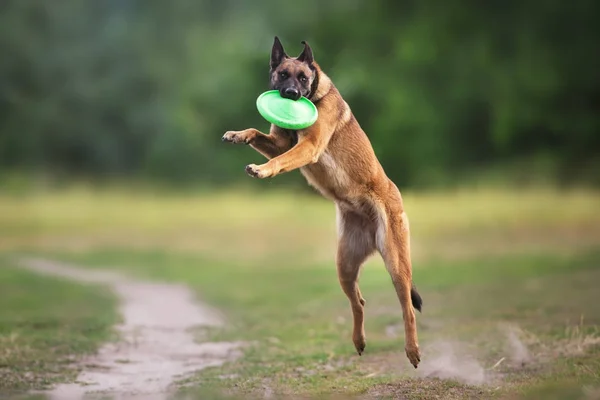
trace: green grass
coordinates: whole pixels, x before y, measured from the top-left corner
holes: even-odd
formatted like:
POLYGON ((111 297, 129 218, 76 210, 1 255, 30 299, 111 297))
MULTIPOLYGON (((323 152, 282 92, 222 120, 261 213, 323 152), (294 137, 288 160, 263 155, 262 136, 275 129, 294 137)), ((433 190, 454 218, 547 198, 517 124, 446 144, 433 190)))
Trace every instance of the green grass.
POLYGON ((44 389, 55 383, 73 380, 77 372, 76 357, 95 351, 101 343, 110 339, 112 334, 112 327, 117 320, 115 299, 113 295, 97 287, 82 286, 51 278, 39 276, 19 268, 7 258, 0 256, 0 396, 32 389, 44 389))
MULTIPOLYGON (((328 262, 335 249, 335 212, 333 204, 317 196, 284 192, 255 193, 239 191, 202 194, 161 194, 132 190, 96 190, 92 188, 76 187, 65 191, 36 193, 28 196, 0 194, 0 251, 31 250, 46 250, 85 251, 107 247, 124 249, 166 249, 245 263, 270 261, 273 257, 299 259, 305 262, 328 262)), ((428 193, 402 193, 411 223, 413 255, 416 259, 449 258, 466 258, 512 253, 521 254, 530 252, 557 253, 571 252, 600 242, 600 192, 586 189, 562 190, 544 188, 513 190, 489 189, 428 193)))
POLYGON ((223 310, 228 319, 225 327, 208 332, 213 340, 241 340, 249 343, 241 360, 204 371, 188 379, 185 391, 198 392, 209 390, 246 398, 265 394, 354 395, 373 398, 444 399, 485 398, 539 398, 556 389, 570 398, 581 398, 583 391, 600 387, 600 306, 597 299, 600 282, 600 193, 584 190, 565 192, 549 189, 515 191, 491 190, 404 194, 413 233, 414 279, 424 299, 424 313, 417 318, 424 361, 435 356, 430 346, 438 341, 459 343, 459 354, 472 356, 486 369, 505 356, 488 385, 472 386, 456 381, 426 378, 416 374, 404 356, 400 308, 387 273, 377 256, 365 266, 360 283, 366 306, 367 352, 361 357, 356 356, 351 340, 351 312, 346 298, 339 287, 334 263, 335 245, 334 209, 330 203, 311 196, 274 193, 263 195, 246 192, 220 193, 187 196, 79 189, 45 194, 26 198, 0 197, 0 249, 7 254, 25 253, 74 262, 88 267, 117 268, 144 278, 185 283, 195 289, 201 299, 223 310), (507 356, 512 353, 506 331, 514 330, 531 355, 523 365, 507 356))
POLYGON ((475 393, 498 396, 522 391, 529 385, 541 385, 556 380, 600 383, 600 362, 589 362, 600 355, 600 339, 579 354, 577 344, 587 337, 596 340, 600 317, 600 304, 596 301, 600 272, 600 252, 590 251, 573 256, 551 257, 536 255, 472 260, 468 262, 438 262, 415 270, 415 279, 425 300, 424 314, 418 317, 422 348, 437 340, 467 342, 475 349, 468 350, 486 367, 490 367, 506 353, 507 338, 502 328, 505 323, 516 326, 527 333, 524 340, 535 356, 526 366, 507 364, 497 371, 506 375, 500 390, 492 386, 472 387, 455 382, 421 379, 415 376, 403 354, 403 335, 401 329, 398 337, 391 337, 385 332, 401 322, 400 309, 387 274, 376 262, 368 264, 361 278, 361 289, 367 301, 366 315, 367 351, 363 357, 356 356, 350 339, 351 315, 347 301, 338 285, 333 264, 305 265, 299 262, 288 263, 283 259, 260 265, 225 263, 200 257, 166 252, 127 252, 107 250, 83 254, 53 256, 91 266, 119 266, 137 275, 161 280, 185 282, 195 288, 203 299, 222 308, 230 319, 226 329, 211 332, 214 340, 243 340, 255 343, 246 350, 243 360, 221 368, 208 370, 190 380, 196 386, 221 390, 236 387, 236 392, 260 396, 265 387, 283 394, 305 393, 315 395, 331 393, 357 394, 378 392, 401 393, 407 398, 428 398, 427 394, 442 393, 452 384, 457 399, 475 393), (404 392, 416 385, 428 388, 421 397, 404 392), (577 369, 577 360, 583 360, 587 368, 577 369), (536 360, 537 356, 561 362, 536 360), (569 329, 578 329, 574 335, 569 329))

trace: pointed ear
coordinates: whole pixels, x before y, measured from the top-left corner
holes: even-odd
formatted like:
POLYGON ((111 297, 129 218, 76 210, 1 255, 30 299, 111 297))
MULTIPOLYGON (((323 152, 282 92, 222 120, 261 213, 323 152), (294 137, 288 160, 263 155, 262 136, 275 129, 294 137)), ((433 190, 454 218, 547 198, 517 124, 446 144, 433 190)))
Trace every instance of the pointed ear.
POLYGON ((303 41, 300 43, 304 44, 304 48, 302 52, 297 58, 297 60, 307 63, 309 65, 311 65, 314 61, 312 49, 306 41, 303 41))
POLYGON ((278 37, 276 36, 275 36, 271 54, 270 65, 271 69, 273 69, 277 67, 287 56, 281 43, 278 37))

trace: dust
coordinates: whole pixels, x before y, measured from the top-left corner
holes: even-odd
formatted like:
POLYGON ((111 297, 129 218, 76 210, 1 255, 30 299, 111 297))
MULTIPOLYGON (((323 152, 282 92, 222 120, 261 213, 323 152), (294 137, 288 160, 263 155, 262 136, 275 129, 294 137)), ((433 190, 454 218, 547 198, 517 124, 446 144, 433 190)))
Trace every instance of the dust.
POLYGON ((474 385, 482 385, 488 381, 488 377, 485 369, 475 356, 470 354, 470 352, 466 345, 456 342, 442 340, 438 340, 423 349, 423 361, 418 370, 419 373, 426 377, 433 377, 454 380, 467 384, 474 385))
POLYGON ((506 359, 515 364, 523 365, 531 360, 531 352, 522 338, 525 334, 516 326, 509 325, 500 328, 504 334, 504 338, 500 339, 503 343, 503 352, 495 363, 485 363, 481 360, 490 359, 481 354, 481 350, 461 342, 440 339, 423 349, 423 360, 419 373, 426 377, 433 377, 452 380, 471 385, 482 385, 497 382, 501 376, 497 371, 506 359))
POLYGON ((505 334, 507 339, 505 349, 507 356, 514 364, 523 365, 527 363, 547 363, 559 357, 568 357, 581 355, 586 353, 589 348, 596 346, 600 343, 600 331, 597 327, 592 329, 584 329, 583 317, 578 324, 573 326, 569 325, 565 327, 564 335, 560 337, 548 338, 541 338, 532 333, 521 329, 517 326, 511 325, 504 328, 505 334))
POLYGON ((496 360, 492 359, 489 354, 483 354, 484 348, 469 345, 463 342, 439 339, 423 349, 423 361, 417 372, 420 376, 452 380, 471 385, 499 384, 502 380, 504 373, 535 364, 548 363, 559 357, 578 355, 585 353, 590 347, 597 346, 600 342, 600 331, 589 332, 583 329, 583 319, 578 326, 567 327, 563 338, 543 339, 514 325, 499 325, 498 332, 502 335, 493 343, 489 343, 489 348, 498 348, 498 344, 502 349, 501 354, 495 354, 496 360))
POLYGON ((522 364, 531 361, 532 358, 529 350, 521 338, 523 333, 519 327, 513 326, 508 326, 505 330, 506 335, 507 339, 506 346, 506 350, 508 357, 511 361, 515 363, 522 364))
POLYGON ((504 335, 502 342, 504 349, 497 361, 486 366, 482 360, 490 359, 481 354, 481 350, 461 342, 440 339, 423 349, 423 360, 419 373, 426 377, 434 377, 442 379, 448 379, 471 385, 482 385, 496 382, 502 377, 498 372, 500 366, 507 360, 514 364, 523 365, 532 359, 531 353, 523 338, 526 334, 518 326, 508 325, 500 328, 504 335))
POLYGON ((22 259, 21 265, 36 272, 63 277, 74 281, 108 285, 121 299, 120 311, 124 320, 117 328, 121 340, 116 343, 106 343, 96 354, 81 361, 82 369, 75 383, 57 385, 49 394, 50 398, 63 399, 78 399, 91 394, 108 394, 115 398, 165 399, 172 390, 174 382, 204 368, 220 365, 238 356, 241 343, 222 342, 216 343, 196 343, 192 329, 199 326, 216 326, 222 323, 221 316, 214 310, 197 302, 192 292, 186 286, 135 281, 117 273, 72 267, 64 264, 40 259, 22 259))

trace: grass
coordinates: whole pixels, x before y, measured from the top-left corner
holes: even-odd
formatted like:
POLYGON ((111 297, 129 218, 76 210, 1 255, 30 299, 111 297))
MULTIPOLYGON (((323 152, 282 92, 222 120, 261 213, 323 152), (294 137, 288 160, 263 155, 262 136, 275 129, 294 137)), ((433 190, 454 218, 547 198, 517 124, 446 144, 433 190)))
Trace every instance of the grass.
POLYGON ((73 361, 82 355, 94 352, 102 342, 109 340, 112 334, 112 327, 117 320, 115 297, 97 287, 88 287, 40 276, 17 267, 12 261, 5 257, 0 257, 0 396, 21 392, 26 390, 46 388, 53 384, 74 379, 78 369, 73 361))
MULTIPOLYGON (((246 192, 217 192, 197 195, 165 194, 120 190, 97 190, 84 187, 77 187, 62 191, 16 196, 0 195, 0 250, 37 249, 80 251, 109 247, 127 250, 161 248, 236 261, 267 261, 272 258, 302 258, 303 262, 329 262, 335 247, 335 211, 331 203, 317 196, 276 191, 265 194, 246 192)), ((597 211, 600 203, 600 193, 588 190, 521 189, 517 190, 482 189, 434 193, 404 193, 405 205, 411 221, 413 254, 416 259, 449 258, 468 258, 481 255, 540 252, 571 252, 600 242, 600 215, 597 211)))
MULTIPOLYGON (((260 396, 266 387, 280 394, 306 393, 316 395, 331 393, 362 394, 385 389, 397 394, 399 390, 410 398, 420 398, 407 394, 411 385, 422 385, 423 379, 410 369, 403 353, 403 334, 398 325, 401 320, 400 310, 385 269, 369 264, 361 276, 361 289, 367 300, 367 353, 362 357, 356 356, 350 340, 351 326, 349 306, 338 285, 333 265, 293 265, 278 264, 252 266, 210 261, 200 257, 163 252, 127 252, 107 250, 85 254, 53 256, 91 266, 118 265, 135 274, 160 280, 183 281, 194 287, 205 300, 224 309, 230 320, 227 329, 211 332, 214 340, 245 340, 255 344, 246 350, 244 361, 204 372, 190 381, 196 386, 224 390, 235 386, 236 392, 260 396)), ((473 387, 456 382, 427 380, 428 394, 442 392, 452 384, 459 399, 467 392, 498 396, 523 390, 529 385, 556 379, 598 382, 600 364, 589 362, 600 355, 600 344, 596 329, 600 324, 600 307, 595 300, 600 279, 600 252, 590 251, 574 256, 553 257, 533 256, 511 256, 500 259, 427 265, 415 271, 415 279, 425 299, 425 313, 418 319, 423 349, 438 341, 473 344, 466 355, 477 359, 483 368, 489 368, 501 357, 510 357, 509 340, 503 327, 515 326, 525 333, 521 339, 535 356, 523 366, 508 361, 497 371, 507 376, 499 390, 491 386, 473 387), (563 364, 545 361, 541 358, 570 360, 563 364), (578 328, 578 335, 567 335, 567 329, 578 328), (586 368, 577 370, 577 360, 584 361, 586 368), (525 380, 521 375, 533 371, 525 380)))
POLYGON ((356 356, 351 341, 351 316, 349 305, 338 284, 334 265, 335 233, 333 205, 316 197, 282 193, 254 194, 245 192, 180 195, 77 189, 22 198, 0 197, 0 247, 5 254, 27 253, 71 261, 90 267, 116 267, 138 276, 163 281, 185 282, 196 290, 200 298, 222 309, 228 318, 227 327, 209 332, 213 340, 242 340, 250 343, 240 361, 204 371, 188 380, 184 390, 194 393, 209 390, 245 398, 269 394, 350 395, 374 398, 540 398, 555 390, 578 399, 600 387, 600 347, 599 343, 600 309, 596 295, 600 282, 600 193, 586 190, 476 190, 441 193, 406 193, 405 201, 413 232, 414 278, 425 300, 424 312, 418 319, 424 366, 415 372, 404 356, 400 309, 387 273, 377 257, 367 264, 361 276, 361 289, 366 299, 367 352, 361 357, 356 356), (464 363, 469 357, 489 376, 483 385, 470 385, 459 379, 438 379, 420 374, 439 355, 435 343, 449 345, 460 357, 452 366, 459 375, 469 368, 464 363))

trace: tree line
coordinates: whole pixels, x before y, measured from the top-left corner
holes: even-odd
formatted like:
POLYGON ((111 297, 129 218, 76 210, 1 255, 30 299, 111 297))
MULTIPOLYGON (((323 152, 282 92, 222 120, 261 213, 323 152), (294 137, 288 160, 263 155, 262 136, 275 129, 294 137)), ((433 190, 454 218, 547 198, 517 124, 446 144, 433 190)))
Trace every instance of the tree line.
POLYGON ((333 80, 368 135, 386 171, 398 185, 424 187, 447 184, 482 171, 501 171, 519 176, 531 170, 561 182, 580 181, 600 185, 600 63, 598 55, 600 2, 591 0, 565 1, 436 1, 344 0, 295 2, 212 0, 129 0, 77 1, 4 0, 0 4, 0 170, 69 177, 113 178, 122 176, 181 184, 232 184, 246 178, 242 167, 261 158, 248 149, 221 144, 220 138, 225 130, 252 127, 268 132, 268 125, 255 110, 255 98, 267 88, 269 54, 274 34, 281 38, 289 54, 299 54, 302 40, 310 42, 318 62, 333 80))

